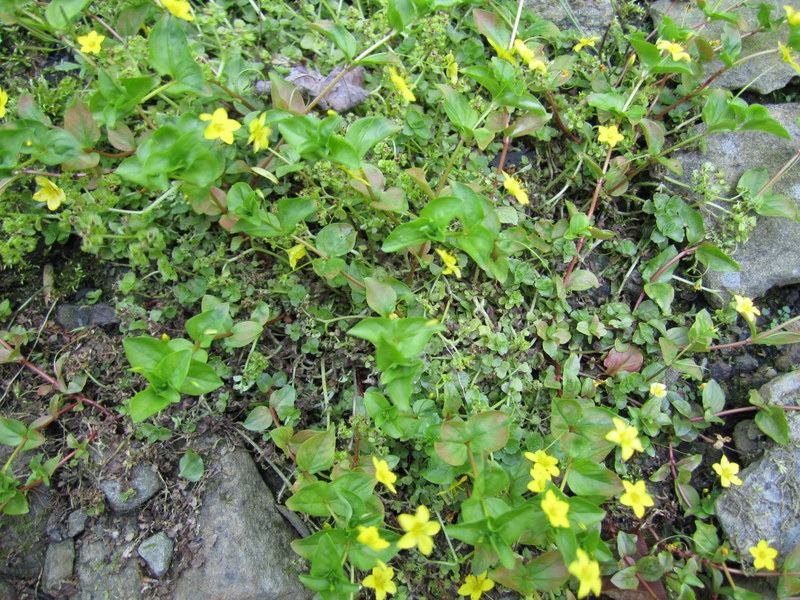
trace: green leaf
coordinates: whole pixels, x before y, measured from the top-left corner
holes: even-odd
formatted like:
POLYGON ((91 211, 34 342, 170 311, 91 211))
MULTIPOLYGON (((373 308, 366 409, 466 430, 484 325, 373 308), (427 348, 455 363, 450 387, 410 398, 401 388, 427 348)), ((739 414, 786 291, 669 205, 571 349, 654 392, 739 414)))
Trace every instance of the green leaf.
POLYGON ((583 291, 592 288, 598 287, 599 283, 596 276, 592 272, 587 270, 578 269, 573 271, 566 286, 566 291, 583 291))
POLYGON ((152 371, 166 356, 172 352, 169 347, 165 342, 146 336, 140 336, 136 337, 123 339, 123 345, 127 359, 136 372, 152 371))
POLYGON ((179 389, 180 392, 191 395, 200 395, 209 393, 217 389, 223 385, 223 382, 211 366, 196 360, 191 360, 185 379, 179 389))
POLYGON ((330 484, 321 481, 306 485, 293 494, 286 502, 286 506, 293 511, 302 512, 311 516, 324 517, 328 517, 332 514, 328 507, 330 503, 336 499, 335 491, 331 489, 330 484))
POLYGON ((48 23, 56 30, 63 30, 67 29, 70 23, 75 20, 90 2, 90 0, 52 0, 48 4, 45 13, 45 17, 48 23))
POLYGON ((16 447, 27 438, 28 429, 24 423, 10 418, 0 417, 0 444, 16 447))
POLYGON ((569 573, 559 550, 551 550, 540 555, 528 564, 527 569, 528 574, 527 577, 531 584, 533 584, 535 590, 546 592, 554 591, 564 585, 569 578, 569 573))
POLYGON ((695 520, 696 531, 692 536, 697 553, 704 558, 711 558, 715 553, 719 545, 716 527, 698 520, 695 520))
POLYGON ((407 26, 418 18, 417 7, 416 3, 412 0, 387 0, 387 15, 389 24, 394 30, 401 31, 407 26))
POLYGON ((258 406, 249 413, 243 424, 245 428, 251 431, 263 431, 271 427, 273 423, 273 418, 271 412, 267 406, 258 406))
POLYGON ((776 442, 783 445, 790 445, 790 440, 788 423, 783 409, 777 406, 769 406, 763 405, 756 415, 755 420, 758 427, 766 434, 776 442))
POLYGON ((216 337, 228 334, 233 326, 233 319, 229 316, 230 307, 228 303, 222 303, 211 310, 203 312, 193 317, 186 321, 185 326, 187 332, 195 341, 199 343, 201 348, 208 348, 216 337))
POLYGON ((789 575, 789 573, 796 573, 800 572, 800 545, 799 545, 783 558, 783 563, 781 567, 781 576, 778 582, 778 598, 788 598, 800 594, 800 578, 796 575, 789 575))
POLYGON ((740 267, 738 263, 732 259, 723 251, 709 242, 703 242, 696 251, 695 255, 700 262, 715 271, 739 271, 740 267))
POLYGON ((79 101, 75 101, 67 110, 64 117, 64 128, 75 137, 84 149, 91 149, 100 137, 100 131, 98 126, 87 106, 79 101))
POLYGON ((671 304, 674 298, 674 288, 669 283, 646 283, 644 286, 644 290, 648 297, 649 297, 656 302, 663 313, 667 314, 671 313, 670 308, 671 304))
POLYGON ((322 21, 308 24, 308 27, 323 34, 341 50, 349 61, 355 56, 357 50, 357 42, 353 35, 340 25, 331 23, 330 21, 322 21))
POLYGON ((468 456, 468 449, 466 444, 469 440, 469 432, 467 423, 462 421, 447 421, 442 426, 438 440, 434 445, 435 452, 440 459, 451 466, 460 466, 466 463, 468 456))
POLYGON ((572 491, 578 495, 601 495, 609 497, 619 494, 623 489, 621 481, 617 475, 597 462, 580 459, 572 462, 567 477, 567 483, 572 491))
POLYGON ((366 285, 366 299, 368 304, 372 309, 383 317, 387 317, 394 312, 397 300, 397 294, 390 284, 379 281, 372 277, 365 277, 362 282, 366 285))
POLYGON ((189 50, 188 42, 182 26, 177 19, 166 13, 155 25, 148 36, 148 57, 150 64, 159 74, 168 76, 179 83, 168 88, 169 92, 173 94, 189 91, 205 96, 208 92, 201 67, 195 61, 189 50))
POLYGON ((349 126, 345 135, 345 139, 354 150, 360 160, 378 143, 384 140, 401 129, 400 125, 384 117, 366 117, 357 120, 349 126))
POLYGON ((192 351, 189 349, 183 349, 171 353, 164 358, 149 374, 144 374, 151 383, 160 382, 167 382, 174 390, 180 390, 186 379, 192 359, 192 351))
POLYGON ((171 404, 180 401, 180 394, 176 391, 170 388, 165 388, 158 391, 154 390, 152 386, 148 386, 145 390, 141 391, 128 401, 128 414, 134 422, 141 422, 171 404))
POLYGON ((181 458, 179 462, 180 471, 178 475, 192 482, 196 482, 200 480, 204 473, 204 462, 201 456, 192 450, 188 450, 181 458))
POLYGON ((249 345, 260 337, 263 332, 263 327, 259 322, 251 320, 246 320, 234 324, 230 331, 231 337, 224 338, 223 342, 226 347, 233 348, 243 347, 249 345))
POLYGON ((7 501, 3 508, 3 513, 10 515, 16 515, 27 514, 29 511, 28 503, 25 495, 21 491, 16 491, 13 497, 7 501))
POLYGON ((506 413, 499 411, 485 411, 472 416, 467 422, 470 448, 474 453, 489 453, 497 451, 504 447, 509 437, 510 418, 506 413))
POLYGON ((316 236, 316 244, 319 251, 331 258, 342 256, 352 250, 355 244, 357 233, 351 224, 347 223, 333 223, 323 228, 316 236))
POLYGON ((312 474, 329 469, 333 464, 335 448, 335 434, 333 428, 323 432, 319 432, 315 433, 301 444, 296 454, 296 462, 299 469, 312 474))
POLYGON ((443 107, 450 120, 462 134, 466 138, 468 138, 477 124, 479 119, 479 114, 470 105, 467 99, 449 86, 445 85, 438 86, 444 97, 443 107))
POLYGON ((429 221, 426 219, 416 219, 418 220, 403 224, 395 228, 384 241, 381 248, 383 252, 391 252, 419 245, 428 242, 429 238, 425 231, 429 226, 429 221))

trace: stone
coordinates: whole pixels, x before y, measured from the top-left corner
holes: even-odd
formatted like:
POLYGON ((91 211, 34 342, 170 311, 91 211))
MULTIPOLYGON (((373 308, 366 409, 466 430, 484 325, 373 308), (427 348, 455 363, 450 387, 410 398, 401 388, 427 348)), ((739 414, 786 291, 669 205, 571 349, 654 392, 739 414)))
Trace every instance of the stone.
POLYGON ((42 577, 45 591, 53 595, 65 595, 74 590, 72 581, 75 555, 74 540, 69 539, 64 541, 50 543, 47 549, 42 577))
POLYGON ((569 0, 565 3, 557 2, 550 0, 525 0, 525 7, 538 16, 553 23, 560 29, 577 29, 583 37, 604 35, 605 31, 615 18, 614 8, 610 0, 569 0), (564 8, 564 4, 569 6, 569 12, 564 8))
POLYGON ((139 545, 137 550, 140 557, 144 559, 153 574, 157 578, 162 577, 169 569, 173 553, 173 542, 164 532, 160 532, 147 538, 139 545))
POLYGON ((0 580, 0 600, 17 600, 18 596, 15 587, 9 583, 5 581, 0 580))
POLYGON ((88 517, 87 513, 79 509, 77 509, 70 513, 67 519, 67 524, 66 535, 71 538, 73 538, 82 533, 85 529, 86 522, 88 517))
POLYGON ((207 473, 211 473, 208 479, 198 519, 199 529, 202 540, 198 554, 192 558, 192 565, 200 565, 185 569, 176 581, 173 600, 309 600, 314 593, 302 585, 298 580, 299 560, 289 546, 296 535, 278 512, 271 493, 263 481, 250 456, 244 451, 231 451, 216 458, 209 458, 207 473))
MULTIPOLYGON (((779 557, 784 557, 800 544, 800 514, 796 509, 800 496, 800 414, 796 411, 786 411, 790 435, 790 446, 784 446, 771 442, 765 445, 763 457, 747 466, 739 475, 743 483, 739 486, 732 486, 721 493, 716 502, 717 517, 722 528, 737 554, 745 561, 753 561, 748 549, 762 539, 768 540, 771 546, 779 552, 779 557)), ((759 393, 768 405, 800 405, 800 372, 794 372, 777 377, 759 389, 759 393)))
POLYGON ((71 331, 76 329, 118 324, 120 321, 113 307, 103 302, 91 305, 71 304, 63 304, 58 307, 56 314, 56 320, 58 324, 65 329, 71 331))
POLYGON ((130 482, 125 485, 116 480, 108 479, 100 481, 99 486, 114 511, 118 513, 132 511, 141 506, 161 489, 162 482, 156 471, 150 465, 138 464, 132 470, 130 482))
MULTIPOLYGON (((785 43, 788 36, 789 26, 785 23, 775 31, 761 32, 743 39, 740 57, 768 50, 775 50, 770 53, 756 57, 730 69, 715 79, 713 85, 720 88, 736 90, 746 87, 761 94, 767 94, 786 86, 796 73, 791 66, 781 60, 781 55, 777 52, 778 42, 785 43)), ((713 21, 706 29, 700 30, 696 27, 705 21, 705 15, 694 2, 665 0, 658 0, 650 5, 650 13, 656 25, 665 13, 679 26, 694 27, 697 32, 707 40, 720 40, 725 21, 713 21)), ((735 12, 743 17, 749 31, 758 28, 757 8, 738 7, 735 12)), ((709 77, 725 66, 720 59, 704 64, 704 73, 709 77)), ((773 14, 783 15, 784 0, 764 0, 766 4, 772 4, 778 12, 773 14)))
MULTIPOLYGON (((704 277, 703 286, 722 292, 722 302, 727 301, 733 293, 757 299, 772 288, 800 282, 800 224, 781 217, 758 217, 756 225, 747 242, 740 244, 730 256, 740 264, 741 270, 736 272, 709 271, 704 277)), ((736 194, 735 188, 739 178, 745 170, 765 168, 772 177, 797 151, 797 140, 800 136, 800 127, 795 122, 800 110, 799 103, 765 105, 771 116, 783 125, 793 138, 789 141, 767 133, 751 131, 712 134, 708 139, 706 153, 686 153, 678 155, 684 167, 684 181, 690 181, 692 172, 700 170, 706 161, 720 170, 727 186, 721 193, 730 197, 736 194)), ((773 192, 783 194, 800 206, 800 169, 795 168, 789 170, 772 188, 773 192)), ((708 300, 718 305, 721 299, 710 293, 708 300)))
POLYGON ((111 597, 115 600, 142 600, 142 580, 133 557, 136 542, 128 543, 123 540, 134 539, 138 531, 136 517, 131 515, 117 517, 102 515, 95 520, 93 528, 82 535, 82 544, 78 547, 75 569, 79 590, 70 600, 107 600, 111 597))
POLYGON ((52 501, 51 493, 48 487, 40 486, 28 492, 29 513, 20 515, 1 515, 0 524, 0 575, 13 579, 36 579, 43 568, 47 541, 46 528, 52 501))

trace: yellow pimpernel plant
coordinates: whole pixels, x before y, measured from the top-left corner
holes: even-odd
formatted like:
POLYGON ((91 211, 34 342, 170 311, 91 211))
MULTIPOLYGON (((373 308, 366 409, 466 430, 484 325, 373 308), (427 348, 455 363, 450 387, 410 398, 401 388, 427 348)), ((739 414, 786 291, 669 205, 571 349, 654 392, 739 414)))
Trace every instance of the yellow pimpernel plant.
POLYGON ((299 260, 307 255, 306 249, 302 244, 298 244, 286 250, 288 257, 290 266, 293 270, 295 268, 299 260))
POLYGON ((787 20, 790 25, 800 25, 800 11, 795 10, 791 5, 783 5, 787 20))
POLYGON ((738 485, 742 485, 742 481, 737 475, 740 469, 739 464, 730 462, 724 454, 720 460, 720 462, 712 465, 713 470, 720 476, 721 484, 724 487, 730 487, 731 484, 738 485))
POLYGON ((461 278, 461 272, 457 262, 457 258, 452 254, 445 250, 438 249, 435 250, 442 260, 445 266, 442 272, 443 275, 454 274, 457 278, 461 278))
POLYGON ((410 549, 417 546, 423 554, 428 555, 432 552, 433 546, 433 536, 437 534, 441 528, 440 524, 435 522, 430 522, 430 514, 428 508, 421 504, 417 509, 415 515, 405 514, 398 515, 398 521, 401 527, 406 532, 398 541, 396 546, 400 549, 410 549))
POLYGON ((356 539, 358 542, 367 546, 374 551, 378 552, 387 548, 390 546, 389 542, 380 537, 379 529, 375 526, 357 526, 359 533, 356 539))
POLYGON ((735 310, 745 318, 749 323, 755 323, 756 316, 761 315, 760 311, 754 304, 752 299, 734 294, 735 310))
POLYGON ((541 59, 537 57, 535 52, 528 47, 522 39, 515 39, 514 45, 514 49, 520 57, 527 65, 530 70, 534 71, 538 70, 543 73, 546 73, 547 69, 546 65, 541 59))
POLYGON ((0 118, 4 118, 6 114, 6 106, 9 98, 8 93, 0 88, 0 118))
POLYGON ((175 17, 188 21, 194 20, 194 16, 190 13, 190 6, 189 2, 182 0, 161 0, 162 5, 175 17))
POLYGON ((389 72, 390 78, 393 84, 402 97, 409 102, 415 102, 416 98, 409 86, 405 78, 402 77, 393 67, 389 67, 389 72))
POLYGON ((641 519, 644 515, 646 507, 654 506, 654 502, 652 498, 647 492, 645 483, 642 479, 634 484, 624 480, 622 482, 625 492, 620 498, 620 503, 624 505, 632 508, 636 517, 641 519))
POLYGON ((607 127, 603 126, 598 126, 599 135, 598 136, 598 142, 606 144, 613 149, 616 145, 616 144, 623 140, 624 136, 618 131, 617 125, 612 125, 607 127))
POLYGON ((81 46, 80 51, 89 54, 99 54, 101 49, 101 45, 105 38, 105 36, 99 34, 93 30, 86 35, 77 37, 77 41, 81 46))
POLYGON ((530 203, 528 195, 521 183, 517 178, 507 174, 505 171, 501 171, 504 178, 503 187, 522 205, 527 205, 530 203))
POLYGON ((249 144, 253 144, 253 147, 256 152, 269 147, 269 137, 272 133, 271 128, 265 125, 266 114, 264 113, 255 118, 249 123, 248 128, 250 135, 247 142, 249 144))
POLYGON ((665 384, 659 382, 655 382, 650 385, 649 390, 650 394, 657 398, 664 398, 667 394, 667 388, 665 384))
POLYGON ((558 458, 549 455, 543 450, 537 450, 534 452, 525 452, 524 456, 536 465, 540 465, 551 477, 558 477, 560 473, 558 466, 558 458))
POLYGON ((460 596, 469 596, 471 600, 479 600, 483 594, 483 592, 489 591, 494 588, 495 582, 488 578, 486 570, 484 572, 478 575, 467 575, 465 579, 465 583, 461 585, 457 592, 460 596))
POLYGON ((578 549, 576 553, 576 560, 572 562, 568 566, 568 572, 577 578, 579 582, 578 598, 582 598, 588 596, 591 592, 595 595, 600 595, 602 588, 602 581, 600 577, 600 568, 598 562, 589 558, 588 554, 583 549, 578 549))
POLYGON ((573 46, 573 51, 577 52, 581 50, 586 47, 596 48, 595 47, 596 42, 600 40, 600 37, 592 37, 588 38, 579 38, 578 43, 573 46))
POLYGON ((612 420, 615 428, 606 434, 605 439, 619 445, 621 449, 622 460, 627 460, 633 455, 634 451, 643 452, 644 448, 638 437, 638 430, 637 428, 627 424, 621 419, 615 417, 612 420))
POLYGON ((569 511, 569 503, 559 499, 557 495, 552 490, 548 490, 541 504, 541 508, 547 517, 552 527, 557 528, 561 527, 566 528, 570 527, 569 521, 567 516, 569 511))
POLYGON ((66 199, 66 194, 62 189, 46 177, 38 176, 35 178, 36 184, 41 188, 32 196, 35 201, 46 203, 48 209, 52 211, 57 210, 66 199))
POLYGON ((545 491, 547 482, 551 481, 552 477, 549 471, 544 467, 541 464, 535 463, 530 471, 531 480, 527 485, 528 490, 534 493, 539 493, 545 491))
POLYGON ((394 569, 380 562, 378 567, 373 568, 371 573, 361 581, 364 586, 375 590, 375 595, 377 600, 384 600, 388 594, 395 594, 397 591, 397 587, 393 580, 394 574, 394 569))
POLYGON ((389 468, 387 461, 375 458, 373 455, 372 460, 375 471, 375 477, 378 482, 384 484, 392 493, 396 494, 397 492, 394 483, 397 479, 397 477, 389 468))
POLYGON ((656 45, 657 49, 661 51, 666 51, 670 53, 672 60, 677 62, 683 60, 687 62, 691 62, 691 57, 680 44, 666 40, 659 40, 656 45))
POLYGON ((749 548, 749 552, 754 559, 754 568, 761 569, 775 570, 775 564, 774 560, 778 555, 778 551, 770 547, 768 542, 765 540, 760 540, 757 545, 749 548))
POLYGON ((781 54, 781 60, 786 63, 790 65, 794 70, 800 73, 800 65, 793 59, 791 48, 782 44, 783 43, 778 42, 778 46, 781 54))
POLYGON ((220 139, 225 143, 233 145, 234 139, 233 133, 241 128, 241 124, 233 119, 229 119, 225 108, 217 108, 213 114, 206 113, 200 114, 199 118, 203 121, 211 121, 204 131, 204 137, 209 140, 220 139))

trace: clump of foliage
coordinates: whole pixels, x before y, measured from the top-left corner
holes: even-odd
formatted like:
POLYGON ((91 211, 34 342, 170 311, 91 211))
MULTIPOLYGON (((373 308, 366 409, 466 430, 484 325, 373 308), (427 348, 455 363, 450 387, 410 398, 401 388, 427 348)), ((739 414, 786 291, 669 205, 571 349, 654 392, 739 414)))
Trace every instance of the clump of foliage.
MULTIPOLYGON (((0 94, 0 212, 6 232, 0 250, 4 263, 16 264, 38 245, 56 246, 76 235, 84 252, 131 266, 118 287, 129 299, 154 280, 169 288, 168 306, 128 324, 130 330, 147 328, 179 305, 197 314, 184 323, 189 339, 130 335, 122 345, 133 370, 148 381, 120 410, 138 424, 173 407, 186 395, 207 396, 228 385, 252 399, 241 426, 281 450, 295 471, 288 507, 313 518, 314 532, 292 545, 312 566, 300 579, 325 600, 344 599, 370 587, 378 599, 421 597, 420 587, 477 599, 501 585, 528 596, 572 588, 579 598, 608 589, 642 589, 659 597, 694 598, 698 587, 734 599, 742 596, 729 573, 776 567, 774 552, 763 539, 744 557, 719 538, 713 519, 715 495, 698 493, 701 454, 676 455, 681 444, 709 439, 701 432, 724 425, 725 390, 706 374, 694 355, 736 345, 795 343, 784 324, 760 330, 752 299, 738 297, 715 312, 681 303, 681 292, 700 288, 704 271, 739 269, 725 251, 731 238, 707 231, 704 209, 731 216, 736 239, 744 238, 752 214, 798 219, 794 203, 770 190, 776 179, 765 171, 747 170, 724 211, 712 179, 695 182, 701 201, 682 199, 662 180, 683 175, 674 152, 718 132, 753 130, 789 137, 763 107, 709 86, 708 62, 719 57, 725 70, 745 61, 736 15, 704 8, 709 19, 729 22, 720 41, 663 17, 652 34, 612 23, 602 38, 559 29, 517 3, 446 0, 274 3, 231 0, 192 5, 182 0, 121 3, 92 10, 88 0, 0 2, 1 19, 49 49, 69 52, 59 69, 70 73, 57 86, 0 94), (270 367, 275 341, 265 337, 275 327, 300 347, 293 370, 304 356, 320 364, 321 390, 270 367), (654 483, 681 508, 687 531, 671 532, 655 511, 654 483), (726 328, 741 316, 751 331, 748 338, 732 343, 726 328), (426 581, 418 562, 439 567, 437 582, 426 581), (337 362, 339 391, 329 390, 330 363, 337 362), (228 366, 240 348, 247 360, 237 373, 228 366)), ((26 511, 25 491, 65 461, 34 458, 25 481, 14 470, 14 457, 43 443, 42 426, 89 400, 57 376, 49 414, 31 423, 2 418, 0 442, 16 448, 0 474, 0 504, 8 514, 26 511)), ((800 43, 797 12, 760 11, 758 30, 789 24, 789 37, 775 52, 793 65, 800 43)), ((759 425, 777 442, 788 443, 786 417, 752 397, 759 425)), ((21 356, 29 334, 12 328, 3 333, 0 361, 36 368, 21 356)), ((777 557, 783 594, 797 592, 800 554, 777 557)), ((721 487, 738 484, 738 465, 724 456, 704 471, 718 473, 721 487)), ((191 454, 182 469, 195 480, 203 474, 200 457, 191 454)), ((144 437, 159 440, 164 429, 148 425, 144 437)))

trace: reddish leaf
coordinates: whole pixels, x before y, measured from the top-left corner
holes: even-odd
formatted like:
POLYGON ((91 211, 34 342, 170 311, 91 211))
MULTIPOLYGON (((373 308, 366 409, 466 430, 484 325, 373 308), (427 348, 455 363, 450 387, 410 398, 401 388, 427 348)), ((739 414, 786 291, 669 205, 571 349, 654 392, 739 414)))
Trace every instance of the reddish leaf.
POLYGON ((621 352, 613 348, 604 360, 607 375, 614 375, 621 371, 632 373, 637 372, 641 369, 643 362, 643 353, 636 347, 630 344, 627 349, 621 352))

